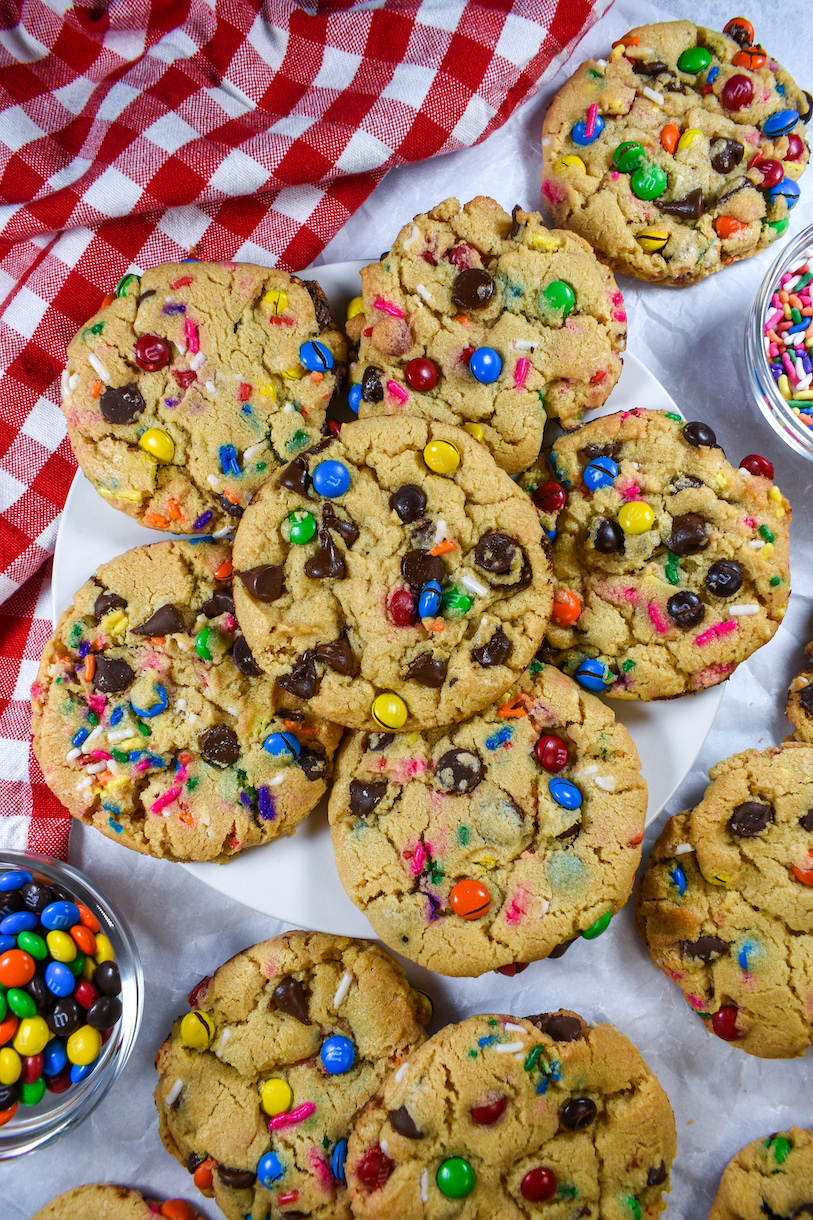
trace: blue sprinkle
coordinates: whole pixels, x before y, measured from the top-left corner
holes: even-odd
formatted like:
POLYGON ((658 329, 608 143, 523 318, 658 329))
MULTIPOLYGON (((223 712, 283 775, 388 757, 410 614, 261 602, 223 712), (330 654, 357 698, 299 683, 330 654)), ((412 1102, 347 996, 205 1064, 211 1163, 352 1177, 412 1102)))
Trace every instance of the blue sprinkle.
POLYGON ((719 73, 719 67, 715 65, 709 69, 706 79, 708 84, 712 84, 715 80, 719 73))
POLYGON ((264 820, 272 820, 276 816, 274 807, 273 798, 269 788, 263 784, 258 790, 258 797, 260 817, 264 820))
POLYGON ((147 751, 138 749, 128 752, 128 761, 134 763, 138 761, 142 757, 147 755, 147 751))
POLYGON ((90 650, 90 646, 88 642, 84 640, 82 640, 79 645, 79 654, 80 658, 85 658, 88 654, 90 650))
POLYGON ((242 406, 242 413, 245 415, 250 415, 252 412, 252 408, 250 404, 247 403, 242 406))
POLYGON ((777 83, 775 86, 777 93, 781 96, 785 97, 785 89, 783 85, 777 83))
POLYGON ((152 767, 157 768, 164 769, 165 766, 163 757, 161 756, 150 754, 148 757, 152 767))
POLYGON ((171 409, 175 408, 180 400, 165 398, 164 401, 167 408, 171 409))
POLYGON ((185 306, 179 304, 177 305, 168 305, 164 307, 163 312, 165 315, 180 314, 185 314, 186 310, 185 306))
POLYGON ((80 727, 74 735, 71 740, 72 747, 81 747, 81 746, 89 735, 89 730, 80 727))
POLYGON ((546 1075, 539 1082, 536 1087, 536 1093, 544 1095, 547 1091, 550 1081, 546 1075))
POLYGON ((207 510, 193 523, 193 531, 196 532, 201 529, 212 519, 214 514, 211 510, 207 510))
POLYGON ((187 540, 191 546, 201 543, 209 543, 217 541, 213 535, 204 535, 197 538, 191 538, 187 540))
POLYGON ((246 807, 250 807, 251 801, 250 795, 242 789, 239 793, 239 799, 241 803, 246 807))
POLYGON ((551 1065, 549 1073, 551 1078, 555 1083, 562 1079, 561 1063, 554 1060, 551 1065))
POLYGON ((754 951, 756 946, 750 942, 745 942, 738 956, 738 960, 741 968, 745 971, 748 970, 748 955, 754 951))
POLYGON ((111 714, 109 719, 109 723, 111 726, 115 726, 123 719, 123 709, 120 707, 116 707, 111 714))
POLYGON ((238 460, 236 451, 234 446, 229 444, 220 446, 219 451, 219 456, 222 473, 239 475, 241 471, 238 460))
POLYGON ((682 896, 685 892, 687 885, 685 873, 679 865, 675 865, 674 869, 670 873, 670 879, 672 883, 678 891, 679 896, 682 896))
POLYGON ((486 747, 490 750, 495 750, 509 740, 513 736, 513 731, 510 727, 506 726, 491 737, 486 740, 486 747))
POLYGON ((123 833, 123 827, 116 822, 112 816, 109 819, 109 826, 117 833, 123 833))
POLYGON ((478 1041, 478 1045, 483 1048, 499 1041, 496 1035, 489 1035, 480 1038, 478 1041))
MULTIPOLYGON (((792 334, 807 330, 810 321, 807 317, 803 322, 794 325, 785 332, 787 334, 792 334)), ((80 646, 80 655, 81 653, 81 644, 80 646)))

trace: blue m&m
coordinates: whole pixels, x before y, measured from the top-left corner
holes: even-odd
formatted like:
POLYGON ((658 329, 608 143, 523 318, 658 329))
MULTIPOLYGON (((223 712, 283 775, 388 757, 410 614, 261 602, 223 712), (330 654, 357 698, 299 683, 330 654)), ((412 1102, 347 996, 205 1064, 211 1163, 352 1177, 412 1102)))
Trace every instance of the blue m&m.
POLYGON ((502 370, 502 359, 495 349, 484 346, 476 349, 469 359, 469 370, 474 378, 482 384, 493 384, 499 377, 502 370))
POLYGON ((323 343, 314 340, 304 343, 299 350, 299 357, 302 364, 311 372, 324 372, 333 368, 334 361, 332 353, 323 343))
POLYGON ((350 1070, 355 1060, 356 1050, 352 1042, 346 1037, 342 1035, 333 1035, 323 1042, 320 1054, 322 1065, 329 1074, 334 1075, 343 1074, 350 1070))
POLYGON ((549 791, 554 801, 563 808, 570 810, 578 809, 582 804, 583 800, 582 792, 571 782, 563 779, 554 779, 549 782, 549 791))
POLYGON ((362 397, 362 389, 361 385, 354 385, 350 390, 348 396, 348 402, 351 409, 355 414, 358 414, 362 397))
POLYGON ((44 927, 51 930, 63 930, 80 923, 80 912, 75 904, 67 901, 58 901, 47 905, 41 913, 39 918, 44 927))
POLYGON ((577 121, 574 125, 571 131, 571 138, 577 145, 584 146, 588 145, 598 139, 604 129, 605 125, 604 120, 597 114, 594 120, 592 134, 588 135, 588 126, 586 122, 582 120, 577 121))
POLYGON ((285 1174, 285 1169, 277 1154, 272 1151, 261 1157, 256 1170, 258 1182, 267 1189, 271 1189, 273 1183, 281 1178, 285 1174))
POLYGON ((6 872, 0 874, 0 892, 7 892, 20 889, 24 885, 31 882, 33 879, 31 873, 21 870, 15 870, 6 872))
POLYGON ((263 743, 264 749, 273 757, 291 761, 299 757, 301 750, 300 742, 296 736, 289 732, 275 732, 267 736, 263 743))
POLYGON ((800 189, 797 183, 792 179, 785 177, 768 191, 771 203, 775 203, 779 197, 785 198, 788 209, 793 208, 798 201, 800 193, 800 189))
POLYGON ((37 926, 38 918, 33 912, 19 911, 10 914, 0 921, 0 934, 15 937, 22 932, 31 930, 37 926))
POLYGON ((618 475, 619 471, 618 465, 610 458, 605 456, 600 456, 590 461, 584 470, 583 479, 585 486, 592 492, 603 487, 610 486, 618 475))
POLYGON ((440 585, 435 579, 423 586, 419 599, 418 608, 418 613, 421 618, 431 618, 438 614, 441 604, 442 598, 440 585))
POLYGON ((670 873, 670 880, 677 890, 680 897, 684 894, 687 886, 687 880, 684 871, 680 866, 676 864, 670 873))
POLYGON ((578 667, 574 675, 575 679, 584 689, 599 694, 609 688, 613 681, 612 676, 602 662, 592 659, 585 659, 578 667))
POLYGON ((773 114, 767 117, 762 124, 763 134, 773 139, 789 133, 800 119, 799 113, 793 109, 787 109, 773 114))
POLYGON ((341 1183, 346 1183, 345 1165, 348 1145, 348 1141, 342 1137, 337 1143, 333 1151, 331 1159, 331 1168, 334 1178, 341 1183))
POLYGON ((349 489, 351 481, 350 474, 346 466, 336 460, 327 460, 318 464, 314 470, 312 478, 314 490, 324 498, 335 498, 344 495, 349 489))
POLYGON ((52 961, 47 966, 44 973, 45 984, 50 992, 59 998, 63 998, 72 994, 76 986, 76 979, 67 964, 57 961, 52 961))

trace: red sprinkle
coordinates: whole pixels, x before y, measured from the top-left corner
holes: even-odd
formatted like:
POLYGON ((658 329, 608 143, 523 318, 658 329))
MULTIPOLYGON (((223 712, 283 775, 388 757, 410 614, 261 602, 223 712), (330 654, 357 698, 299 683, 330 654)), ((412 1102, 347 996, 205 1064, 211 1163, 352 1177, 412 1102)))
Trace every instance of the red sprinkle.
POLYGON ((179 288, 188 286, 193 283, 193 276, 184 276, 173 282, 172 282, 170 286, 173 291, 178 290, 179 288))

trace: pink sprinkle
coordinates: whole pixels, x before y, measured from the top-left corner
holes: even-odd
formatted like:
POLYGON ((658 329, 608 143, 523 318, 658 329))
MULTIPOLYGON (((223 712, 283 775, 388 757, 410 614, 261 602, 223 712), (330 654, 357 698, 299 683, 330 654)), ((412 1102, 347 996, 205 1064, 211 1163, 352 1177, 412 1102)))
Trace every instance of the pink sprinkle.
POLYGON ((418 875, 422 871, 426 856, 425 850, 422 844, 418 843, 413 854, 412 866, 412 871, 414 875, 418 875))
POLYGON ((628 500, 633 500, 641 496, 641 488, 635 484, 630 484, 627 488, 622 490, 623 497, 628 500))
POLYGON ((693 690, 705 688, 716 684, 733 671, 735 665, 728 663, 716 663, 694 673, 691 677, 690 685, 693 690))
POLYGON ((90 752, 91 756, 94 760, 107 760, 113 757, 111 753, 101 750, 94 750, 90 752))
POLYGON ((615 170, 614 170, 612 171, 611 172, 611 179, 615 180, 619 178, 619 172, 615 170))
POLYGON ((97 715, 102 716, 104 712, 106 704, 106 697, 99 695, 94 695, 86 697, 86 701, 88 705, 97 715))
MULTIPOLYGON (((318 1179, 322 1190, 330 1199, 334 1199, 335 1183, 329 1167, 325 1161, 319 1154, 315 1146, 311 1144, 307 1155, 308 1163, 314 1177, 318 1179)), ((283 1196, 278 1196, 277 1202, 282 1202, 283 1196)))
POLYGON ((186 319, 185 324, 185 331, 188 342, 189 351, 193 354, 199 352, 199 342, 197 325, 191 319, 186 319))
POLYGON ((629 587, 623 591, 623 595, 624 599, 633 604, 637 604, 640 602, 640 598, 637 592, 634 588, 629 587))
POLYGON ((315 1111, 317 1106, 312 1102, 306 1102, 287 1113, 282 1113, 271 1118, 268 1123, 268 1127, 269 1131, 274 1131, 289 1127, 296 1125, 310 1117, 315 1111))
POLYGON ((380 297, 374 300, 373 305, 376 310, 398 318, 403 318, 405 315, 403 311, 393 303, 388 302, 384 299, 380 297))
POLYGON ((730 620, 713 626, 695 638, 696 645, 703 646, 716 638, 737 630, 737 623, 733 620, 730 620))
POLYGON ((660 611, 654 604, 650 603, 647 608, 650 619, 657 632, 662 635, 669 633, 671 629, 669 624, 660 611))
POLYGON ((153 803, 150 807, 151 812, 155 814, 159 813, 166 807, 171 804, 177 799, 181 792, 181 788, 178 786, 168 790, 153 803))
POLYGON ((695 1008, 700 1011, 702 1011, 706 1002, 696 995, 691 994, 687 997, 689 1003, 695 1008))
POLYGON ((615 310, 612 315, 615 320, 619 322, 625 322, 627 319, 626 311, 622 310, 615 310))
POLYGON ((784 312, 782 309, 778 309, 765 324, 765 332, 774 327, 779 322, 783 320, 784 316, 784 312))
POLYGON ((530 368, 530 362, 525 358, 520 358, 517 362, 514 379, 517 388, 521 387, 524 383, 530 368))
POLYGON ((783 352, 781 359, 791 383, 795 387, 798 383, 798 377, 794 366, 787 352, 783 352))
POLYGON ((613 294, 612 299, 612 304, 619 306, 623 304, 623 294, 619 291, 613 294))
POLYGON ((756 527, 756 520, 752 517, 745 517, 744 522, 748 527, 752 529, 756 527))
POLYGON ((407 391, 397 382, 391 379, 387 384, 387 388, 392 396, 402 403, 406 402, 409 396, 407 391))
POLYGON ((542 194, 553 204, 562 203, 565 198, 565 193, 564 189, 560 187, 553 182, 547 180, 542 183, 542 194))
POLYGON ((142 773, 150 768, 151 764, 149 759, 141 759, 135 766, 135 771, 138 773, 142 773))
POLYGON ((32 697, 37 698, 41 695, 43 688, 40 684, 35 682, 31 688, 31 693, 32 697))
POLYGON ((596 103, 589 106, 585 132, 587 139, 591 139, 594 137, 598 108, 596 103))
POLYGON ((779 355, 779 346, 775 343, 771 343, 769 347, 769 355, 774 358, 779 355))

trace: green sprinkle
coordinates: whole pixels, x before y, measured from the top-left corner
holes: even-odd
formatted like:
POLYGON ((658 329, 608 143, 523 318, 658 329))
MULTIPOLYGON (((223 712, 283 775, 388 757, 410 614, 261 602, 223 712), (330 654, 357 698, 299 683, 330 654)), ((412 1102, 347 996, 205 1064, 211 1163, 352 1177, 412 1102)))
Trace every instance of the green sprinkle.
POLYGON ((136 729, 141 735, 146 737, 151 735, 151 731, 147 726, 140 722, 136 722, 136 729))
POLYGON ((458 843, 464 846, 469 843, 470 832, 468 827, 464 826, 459 826, 457 831, 458 843))
POLYGON ((128 756, 125 752, 115 749, 114 748, 111 752, 113 759, 120 763, 125 763, 129 761, 128 756))
POLYGON ((470 1049, 468 1052, 468 1056, 473 1059, 475 1059, 476 1058, 478 1053, 476 1049, 470 1049))
POLYGON ((433 884, 439 884, 444 875, 443 871, 438 866, 434 866, 431 871, 430 879, 433 884))
POLYGON ((571 1199, 577 1197, 578 1192, 576 1187, 572 1186, 558 1186, 556 1192, 556 1198, 571 1199))
POLYGON ((82 638, 83 634, 83 627, 81 622, 76 622, 73 627, 70 636, 69 641, 72 646, 76 645, 82 638))
POLYGON ((258 471, 264 471, 268 465, 264 462, 260 462, 255 465, 255 469, 258 471))
POLYGON ((665 416, 669 419, 682 424, 684 422, 683 418, 680 414, 672 412, 667 412, 665 416))
POLYGON ((680 558, 669 550, 667 560, 665 566, 665 576, 668 582, 674 585, 679 584, 679 578, 680 558))
POLYGON ((541 662, 535 660, 531 662, 529 667, 530 673, 534 676, 538 675, 543 670, 544 666, 541 662))
POLYGON ((775 536, 766 525, 762 524, 759 528, 758 533, 767 543, 771 543, 775 542, 775 536))
POLYGON ((631 659, 626 659, 622 664, 621 668, 622 672, 627 673, 631 671, 636 665, 635 661, 631 659))
POLYGON ((324 1135, 322 1142, 323 1148, 328 1149, 330 1146, 331 1142, 328 1136, 324 1135))
POLYGON ((781 584, 782 580, 780 576, 776 575, 770 579, 769 583, 772 587, 776 587, 781 584))
POLYGON ((286 445, 286 449, 292 453, 300 449, 305 445, 309 443, 310 439, 307 433, 301 429, 298 428, 286 445))
POLYGON ((525 1071, 529 1072, 533 1071, 539 1059, 543 1048, 537 1044, 532 1050, 525 1059, 524 1066, 525 1071))
POLYGON ((587 75, 594 79, 603 79, 600 73, 593 69, 589 69, 587 75))
POLYGON ((499 1024, 498 1023, 496 1019, 490 1019, 488 1023, 490 1027, 495 1027, 499 1024))
POLYGON ((635 1220, 641 1220, 641 1210, 637 1199, 632 1196, 627 1196, 625 1201, 630 1210, 635 1220))
POLYGON ((801 312, 796 308, 791 309, 791 315, 792 321, 796 324, 800 324, 802 321, 802 317, 801 312))
POLYGON ((193 776, 187 781, 186 786, 187 791, 194 791, 197 787, 199 783, 199 777, 193 776))
POLYGON ((783 1164, 791 1150, 790 1144, 786 1137, 780 1134, 770 1138, 767 1143, 767 1148, 773 1152, 774 1158, 779 1165, 783 1164))
POLYGON ((88 722, 93 726, 97 726, 99 723, 99 718, 97 713, 93 711, 89 711, 87 718, 88 722))

